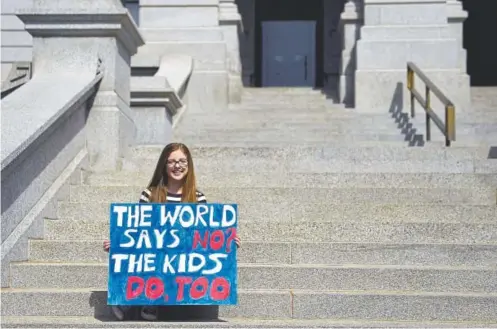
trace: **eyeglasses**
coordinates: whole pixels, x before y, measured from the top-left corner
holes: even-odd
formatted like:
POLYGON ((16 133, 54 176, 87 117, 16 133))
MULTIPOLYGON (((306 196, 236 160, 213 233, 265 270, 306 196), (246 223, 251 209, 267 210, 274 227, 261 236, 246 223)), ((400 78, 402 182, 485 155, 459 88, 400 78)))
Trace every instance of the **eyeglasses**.
POLYGON ((181 167, 187 167, 188 165, 188 161, 185 159, 182 159, 178 160, 168 160, 167 162, 167 166, 169 167, 173 167, 177 164, 181 167))

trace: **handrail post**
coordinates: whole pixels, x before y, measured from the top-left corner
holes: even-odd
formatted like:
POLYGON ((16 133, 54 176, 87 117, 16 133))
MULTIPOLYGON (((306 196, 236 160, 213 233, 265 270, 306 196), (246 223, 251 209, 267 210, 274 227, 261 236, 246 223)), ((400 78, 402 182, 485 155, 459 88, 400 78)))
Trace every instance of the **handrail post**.
POLYGON ((427 141, 430 141, 431 139, 431 127, 430 116, 428 111, 431 110, 431 105, 430 90, 428 86, 426 84, 425 89, 425 105, 426 125, 426 137, 427 141))
POLYGON ((451 142, 451 141, 455 140, 455 111, 454 106, 451 104, 446 106, 445 110, 446 132, 446 146, 450 146, 451 142))
POLYGON ((410 66, 408 66, 407 76, 408 80, 407 82, 408 84, 408 89, 410 92, 410 102, 411 118, 414 118, 415 116, 415 99, 413 91, 414 89, 414 72, 410 66))

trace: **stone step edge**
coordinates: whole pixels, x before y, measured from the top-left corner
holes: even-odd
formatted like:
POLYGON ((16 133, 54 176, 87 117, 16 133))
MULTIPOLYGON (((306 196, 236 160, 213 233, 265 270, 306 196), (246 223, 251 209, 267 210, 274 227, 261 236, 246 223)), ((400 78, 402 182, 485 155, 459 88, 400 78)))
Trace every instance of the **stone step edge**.
MULTIPOLYGON (((493 220, 473 221, 474 220, 462 221, 453 221, 455 220, 448 221, 444 220, 438 221, 414 219, 406 221, 393 221, 389 219, 384 220, 380 219, 362 220, 351 220, 348 219, 344 220, 337 220, 329 221, 331 220, 318 221, 314 220, 310 221, 299 221, 277 220, 266 221, 260 220, 253 220, 245 221, 245 223, 256 224, 266 224, 270 226, 283 224, 294 225, 298 224, 298 225, 302 226, 306 224, 330 224, 328 225, 338 224, 343 225, 348 223, 353 224, 364 223, 375 224, 382 225, 380 224, 395 225, 418 224, 438 224, 483 225, 497 225, 497 221, 493 220)), ((100 218, 92 220, 88 219, 76 219, 72 217, 65 218, 45 218, 45 221, 62 222, 69 222, 73 223, 77 221, 84 222, 93 222, 99 225, 110 225, 110 220, 107 218, 100 218)), ((488 207, 497 209, 496 205, 476 205, 479 207, 488 207)), ((250 240, 253 242, 261 242, 257 240, 250 240)), ((61 241, 59 240, 46 240, 49 241, 61 241)))
MULTIPOLYGON (((497 271, 497 267, 493 266, 480 267, 468 266, 444 266, 422 265, 374 265, 364 264, 339 264, 335 265, 325 264, 269 264, 247 263, 237 263, 238 268, 265 268, 296 269, 368 269, 391 270, 419 270, 428 271, 432 270, 437 271, 497 271)), ((108 267, 108 264, 104 262, 63 262, 41 261, 23 261, 19 262, 11 262, 10 266, 30 267, 35 266, 67 267, 78 267, 82 266, 99 267, 108 267)))
MULTIPOLYGON (((366 245, 384 245, 393 246, 391 245, 400 246, 441 246, 464 247, 497 247, 497 243, 474 243, 470 244, 452 243, 374 243, 352 242, 284 242, 278 242, 264 241, 264 244, 285 244, 292 245, 297 244, 316 245, 323 244, 328 245, 332 244, 339 245, 355 245, 359 246, 366 245)), ((30 239, 29 242, 40 243, 83 243, 88 242, 101 244, 103 240, 99 239, 81 239, 73 240, 69 239, 65 240, 61 239, 56 240, 38 239, 30 239)), ((244 239, 243 243, 250 243, 259 244, 262 242, 259 240, 252 240, 244 239)))
MULTIPOLYGON (((297 225, 312 224, 330 224, 328 225, 338 224, 342 225, 350 223, 351 224, 364 223, 375 224, 382 225, 380 224, 395 225, 418 224, 438 224, 483 225, 497 225, 497 221, 493 220, 480 220, 476 221, 472 220, 464 221, 453 221, 455 220, 448 221, 444 220, 438 221, 414 219, 406 221, 393 221, 389 219, 384 220, 380 219, 362 220, 351 220, 347 219, 345 220, 337 220, 329 221, 331 220, 318 221, 314 220, 310 221, 299 221, 277 220, 266 221, 260 220, 253 220, 245 221, 246 223, 255 224, 279 225, 284 224, 292 225, 299 224, 297 225)), ((45 221, 71 222, 72 223, 76 221, 85 222, 93 222, 99 225, 110 225, 110 220, 107 218, 100 218, 92 220, 88 219, 76 219, 72 217, 65 217, 63 218, 45 218, 45 221)), ((497 207, 494 205, 475 205, 478 207, 488 207, 493 209, 495 208, 497 213, 497 207)), ((250 240, 253 242, 261 242, 257 240, 250 240)), ((62 241, 60 240, 50 240, 49 241, 62 241)), ((449 206, 451 205, 447 204, 445 205, 449 206)))
MULTIPOLYGON (((359 295, 369 296, 373 295, 394 296, 413 296, 436 297, 469 297, 476 298, 480 297, 485 298, 497 298, 497 292, 493 293, 461 292, 442 292, 420 291, 386 290, 317 290, 295 289, 238 289, 238 293, 279 294, 277 295, 287 294, 291 296, 299 294, 304 295, 320 295, 324 294, 329 295, 359 295)), ((0 296, 4 293, 85 293, 106 292, 107 290, 100 288, 42 288, 8 288, 0 288, 0 296)))
POLYGON ((412 321, 403 321, 399 322, 393 321, 363 320, 322 319, 302 320, 297 319, 275 320, 264 320, 248 318, 229 318, 219 317, 220 322, 204 321, 198 321, 190 322, 186 321, 178 322, 146 322, 126 321, 124 326, 122 322, 112 319, 108 319, 111 321, 103 321, 94 317, 76 317, 62 316, 52 317, 30 316, 4 316, 2 319, 2 326, 6 325, 11 328, 20 328, 19 325, 25 325, 21 328, 37 328, 41 327, 60 328, 121 328, 125 327, 130 328, 173 328, 177 329, 208 328, 228 328, 239 329, 257 328, 263 329, 272 328, 276 329, 319 328, 340 328, 349 327, 366 328, 370 326, 374 327, 397 328, 437 328, 441 327, 448 328, 497 328, 497 322, 457 321, 458 322, 444 321, 428 321, 424 322, 412 321))

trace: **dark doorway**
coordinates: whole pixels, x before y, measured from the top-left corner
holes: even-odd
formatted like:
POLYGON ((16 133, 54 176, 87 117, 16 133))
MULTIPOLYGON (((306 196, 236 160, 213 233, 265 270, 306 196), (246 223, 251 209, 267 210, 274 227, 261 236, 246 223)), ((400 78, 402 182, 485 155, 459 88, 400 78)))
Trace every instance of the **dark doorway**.
POLYGON ((323 83, 323 46, 323 27, 324 23, 323 4, 322 0, 255 0, 255 78, 255 85, 261 88, 263 77, 263 27, 262 29, 263 22, 274 21, 315 21, 315 37, 314 66, 315 70, 314 79, 314 87, 322 87, 323 83))
POLYGON ((471 86, 497 86, 497 0, 462 0, 463 7, 468 13, 468 17, 464 24, 463 41, 464 47, 467 51, 467 71, 471 78, 471 86))

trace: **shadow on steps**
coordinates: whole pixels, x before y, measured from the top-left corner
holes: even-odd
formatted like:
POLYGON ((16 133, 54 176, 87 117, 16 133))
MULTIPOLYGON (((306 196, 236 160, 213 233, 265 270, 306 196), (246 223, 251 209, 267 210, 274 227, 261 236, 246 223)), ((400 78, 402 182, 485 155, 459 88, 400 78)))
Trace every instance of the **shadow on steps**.
MULTIPOLYGON (((219 319, 219 306, 190 305, 186 306, 159 306, 159 316, 158 321, 189 322, 227 322, 219 319)), ((94 315, 95 319, 105 322, 114 322, 118 321, 112 314, 111 308, 107 304, 107 291, 93 291, 90 296, 89 305, 94 308, 94 315)), ((144 321, 140 315, 140 306, 134 306, 127 312, 125 321, 144 321)))

